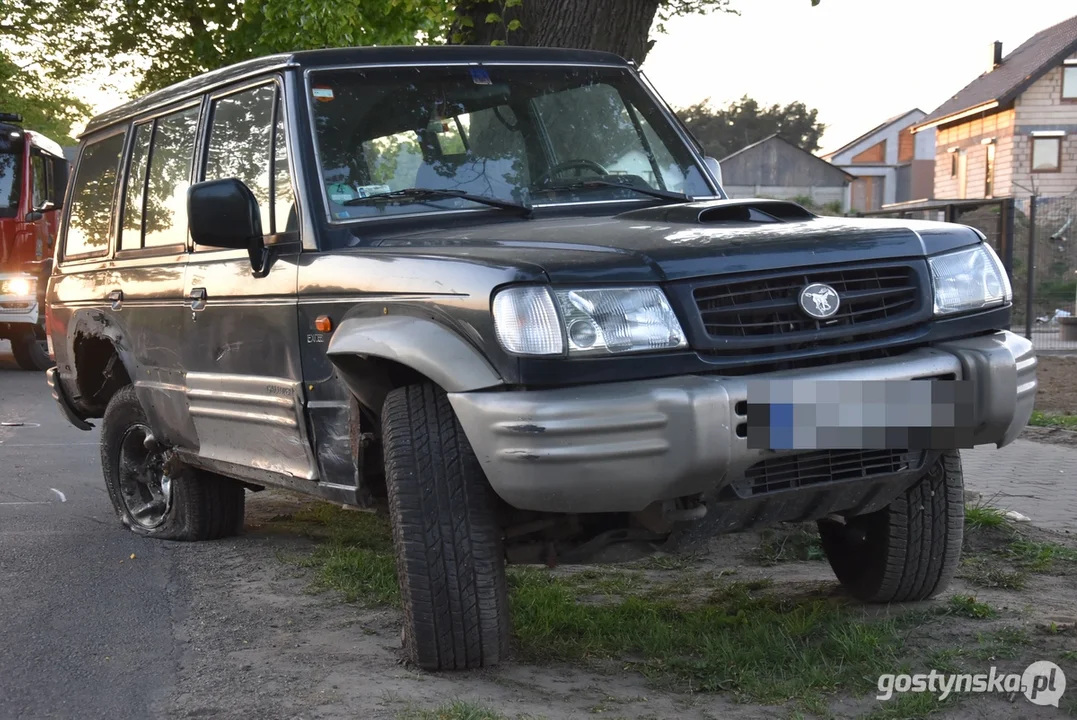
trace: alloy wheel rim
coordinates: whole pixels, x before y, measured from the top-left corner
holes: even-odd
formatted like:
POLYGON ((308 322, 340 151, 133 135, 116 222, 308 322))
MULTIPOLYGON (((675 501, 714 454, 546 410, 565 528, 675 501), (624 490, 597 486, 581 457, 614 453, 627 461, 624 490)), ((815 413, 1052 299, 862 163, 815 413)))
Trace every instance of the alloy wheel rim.
POLYGON ((160 449, 150 449, 146 446, 156 447, 150 429, 145 424, 135 424, 128 428, 121 439, 118 466, 119 489, 128 517, 136 524, 145 529, 154 529, 163 523, 171 506, 173 481, 164 470, 165 458, 160 449))

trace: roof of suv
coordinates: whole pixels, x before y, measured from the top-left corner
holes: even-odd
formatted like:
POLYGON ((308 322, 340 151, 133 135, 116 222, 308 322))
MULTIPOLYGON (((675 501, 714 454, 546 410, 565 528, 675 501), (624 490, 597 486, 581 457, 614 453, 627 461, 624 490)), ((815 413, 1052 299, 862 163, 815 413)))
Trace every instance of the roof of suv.
POLYGON ((605 52, 555 48, 471 46, 387 46, 314 50, 272 55, 254 59, 202 74, 154 92, 96 116, 87 124, 83 136, 143 112, 242 78, 285 67, 310 68, 357 64, 416 64, 457 62, 492 63, 546 63, 628 65, 627 61, 617 55, 605 52))

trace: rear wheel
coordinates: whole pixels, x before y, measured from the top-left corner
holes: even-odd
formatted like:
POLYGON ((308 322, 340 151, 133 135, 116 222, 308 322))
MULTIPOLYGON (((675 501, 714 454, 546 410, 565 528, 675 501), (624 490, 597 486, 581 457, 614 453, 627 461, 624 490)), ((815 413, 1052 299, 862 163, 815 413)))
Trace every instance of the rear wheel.
POLYGON ((887 603, 925 600, 944 590, 953 578, 961 556, 964 521, 963 477, 960 457, 957 451, 948 451, 940 457, 931 470, 885 508, 865 515, 848 518, 845 524, 824 520, 819 523, 821 540, 828 559, 839 581, 853 596, 866 602, 887 603))
POLYGON ((495 519, 493 493, 443 391, 430 383, 394 389, 385 400, 382 416, 384 464, 397 566, 405 613, 403 636, 405 648, 412 661, 428 671, 492 667, 508 654, 509 612, 501 533, 495 519))
POLYGON ((108 403, 102 423, 101 455, 104 478, 111 501, 123 524, 137 534, 163 539, 192 541, 218 539, 242 532, 245 505, 244 487, 234 480, 191 468, 173 469, 167 451, 155 439, 132 386, 128 385, 119 390, 108 403))
POLYGON ((52 367, 53 363, 49 355, 47 340, 43 329, 36 327, 23 331, 11 340, 12 352, 15 360, 21 369, 29 371, 43 371, 52 367))

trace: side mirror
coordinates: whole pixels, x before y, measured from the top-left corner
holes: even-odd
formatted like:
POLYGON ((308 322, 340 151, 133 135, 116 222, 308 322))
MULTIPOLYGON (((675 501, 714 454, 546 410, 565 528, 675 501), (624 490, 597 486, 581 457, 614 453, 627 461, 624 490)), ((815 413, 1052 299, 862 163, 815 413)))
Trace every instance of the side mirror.
POLYGON ((40 211, 31 211, 26 213, 24 220, 26 223, 37 222, 43 218, 43 213, 40 211))
POLYGON ((247 250, 255 273, 261 272, 265 264, 265 250, 258 203, 249 187, 235 177, 193 184, 188 190, 187 207, 190 232, 196 244, 211 247, 247 250))
POLYGON ((719 185, 719 186, 723 185, 721 166, 717 159, 708 156, 704 158, 706 166, 719 185))
POLYGON ((258 204, 251 190, 240 180, 232 178, 196 183, 188 188, 187 206, 189 227, 192 237, 197 244, 210 247, 237 249, 249 249, 261 245, 262 231, 258 204))

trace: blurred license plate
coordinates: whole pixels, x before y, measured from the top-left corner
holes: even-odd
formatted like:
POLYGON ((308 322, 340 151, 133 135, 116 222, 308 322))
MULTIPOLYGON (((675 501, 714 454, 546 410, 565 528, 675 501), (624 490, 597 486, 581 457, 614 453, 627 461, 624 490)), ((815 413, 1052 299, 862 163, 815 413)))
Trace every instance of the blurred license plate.
POLYGON ((952 449, 972 447, 973 409, 971 382, 960 380, 904 380, 870 381, 781 379, 748 381, 747 440, 749 448, 774 450, 921 449, 952 449))

